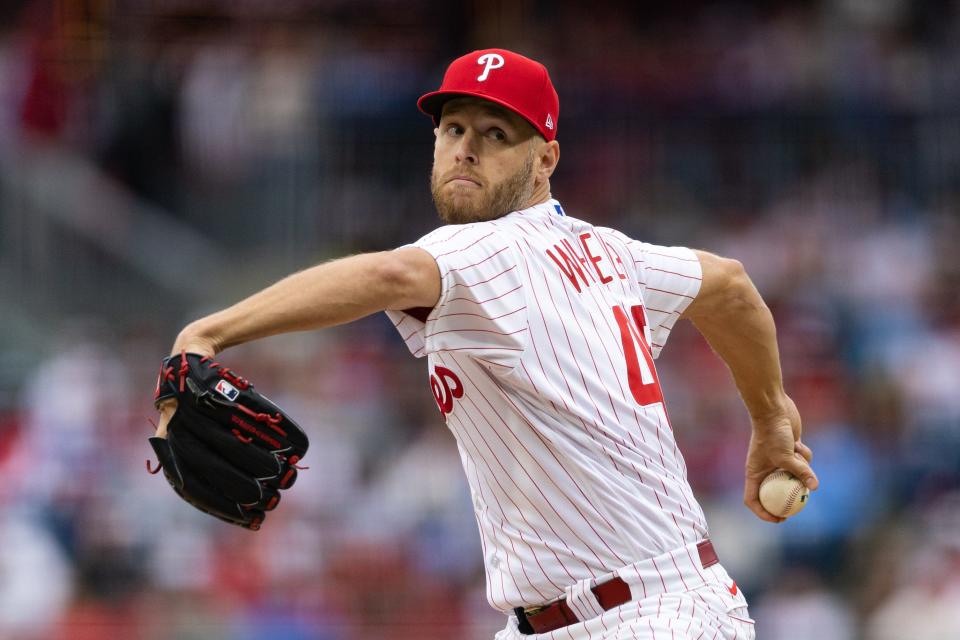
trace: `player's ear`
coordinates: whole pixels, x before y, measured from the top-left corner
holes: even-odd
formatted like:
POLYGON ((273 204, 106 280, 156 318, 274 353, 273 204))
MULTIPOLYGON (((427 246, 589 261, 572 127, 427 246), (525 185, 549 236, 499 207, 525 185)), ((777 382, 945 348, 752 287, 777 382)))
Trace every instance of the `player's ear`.
POLYGON ((536 156, 539 160, 537 170, 538 178, 542 180, 548 180, 555 170, 558 163, 560 154, 559 149, 559 144, 556 140, 548 141, 540 139, 535 152, 536 156))

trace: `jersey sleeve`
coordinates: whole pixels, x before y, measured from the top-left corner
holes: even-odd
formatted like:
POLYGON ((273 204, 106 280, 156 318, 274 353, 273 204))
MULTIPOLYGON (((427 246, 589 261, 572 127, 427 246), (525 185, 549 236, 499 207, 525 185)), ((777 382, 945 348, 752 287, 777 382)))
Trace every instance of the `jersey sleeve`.
POLYGON ((600 232, 609 240, 624 247, 627 253, 627 269, 633 273, 643 301, 650 333, 652 355, 656 359, 665 345, 675 322, 698 294, 702 279, 702 269, 696 254, 689 248, 677 246, 669 247, 646 243, 632 239, 618 231, 604 228, 600 232))
POLYGON ((418 357, 444 351, 463 352, 487 364, 511 369, 518 363, 526 344, 528 330, 524 287, 519 258, 514 243, 498 231, 495 222, 443 226, 410 245, 426 250, 436 259, 441 277, 440 299, 433 309, 419 314, 412 310, 387 312, 411 352, 418 357))

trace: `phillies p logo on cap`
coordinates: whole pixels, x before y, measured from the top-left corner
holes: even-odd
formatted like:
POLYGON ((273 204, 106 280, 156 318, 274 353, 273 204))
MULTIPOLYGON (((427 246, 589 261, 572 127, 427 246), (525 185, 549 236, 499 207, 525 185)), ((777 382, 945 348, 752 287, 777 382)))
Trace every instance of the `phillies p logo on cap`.
POLYGON ((478 64, 485 65, 482 74, 476 79, 481 82, 486 80, 491 70, 495 69, 502 68, 504 64, 504 60, 501 55, 494 53, 487 53, 480 56, 477 60, 478 64))
POLYGON ((559 99, 545 66, 536 61, 506 49, 486 49, 472 52, 454 60, 447 69, 440 88, 421 97, 417 104, 419 109, 433 118, 434 125, 438 126, 444 104, 451 99, 462 96, 470 96, 487 100, 513 111, 530 123, 539 134, 549 141, 556 138, 559 110, 559 99))

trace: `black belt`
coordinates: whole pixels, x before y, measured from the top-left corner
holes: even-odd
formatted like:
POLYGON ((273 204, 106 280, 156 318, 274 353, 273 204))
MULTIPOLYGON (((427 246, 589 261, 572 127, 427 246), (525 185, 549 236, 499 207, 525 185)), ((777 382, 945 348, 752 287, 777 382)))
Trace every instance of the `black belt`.
MULTIPOLYGON (((518 619, 518 630, 523 634, 546 633, 581 621, 567 604, 565 599, 561 599, 539 608, 527 609, 518 606, 514 611, 518 619)), ((620 576, 590 588, 602 608, 606 611, 630 601, 632 597, 629 585, 620 576)), ((697 544, 700 561, 704 569, 720 562, 712 544, 708 539, 697 544)))

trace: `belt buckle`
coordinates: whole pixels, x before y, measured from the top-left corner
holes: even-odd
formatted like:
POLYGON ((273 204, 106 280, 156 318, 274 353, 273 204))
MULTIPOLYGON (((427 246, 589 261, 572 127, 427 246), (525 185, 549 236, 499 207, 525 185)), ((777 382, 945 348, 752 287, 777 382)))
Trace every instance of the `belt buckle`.
POLYGON ((523 610, 526 616, 533 616, 538 614, 554 604, 557 601, 554 601, 549 603, 541 605, 529 607, 523 610))

